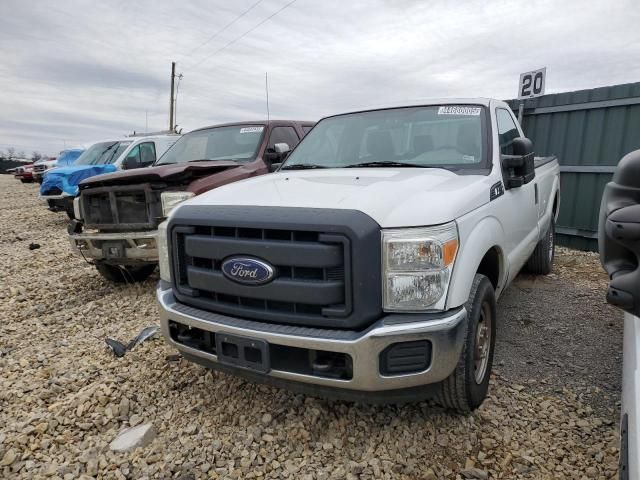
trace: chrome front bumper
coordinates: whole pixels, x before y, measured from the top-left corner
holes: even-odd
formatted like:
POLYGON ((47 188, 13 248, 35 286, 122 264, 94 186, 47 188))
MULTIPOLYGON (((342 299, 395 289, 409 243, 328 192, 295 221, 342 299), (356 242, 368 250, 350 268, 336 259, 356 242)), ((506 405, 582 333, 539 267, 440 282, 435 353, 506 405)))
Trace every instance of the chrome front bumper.
MULTIPOLYGON (((409 389, 439 382, 449 376, 455 367, 461 354, 465 336, 467 312, 463 307, 448 315, 440 315, 431 319, 425 314, 424 320, 401 323, 403 315, 391 315, 380 320, 363 332, 340 332, 348 335, 337 335, 335 330, 330 331, 314 328, 302 328, 271 324, 235 318, 203 311, 178 303, 166 282, 160 282, 157 291, 157 300, 159 305, 161 328, 167 342, 185 355, 199 362, 217 368, 218 360, 216 355, 175 342, 170 336, 169 321, 212 332, 264 340, 270 345, 281 345, 316 350, 345 353, 351 356, 353 365, 353 375, 350 381, 271 369, 268 373, 259 375, 294 383, 328 387, 356 392, 382 392, 409 389), (380 353, 391 344, 427 339, 432 345, 430 366, 425 370, 417 373, 392 376, 386 376, 380 373, 380 353)), ((224 365, 224 369, 241 375, 245 369, 224 365)), ((255 379, 256 372, 251 372, 255 379)))
POLYGON ((152 263, 158 261, 157 236, 157 231, 148 231, 144 232, 92 233, 86 233, 70 234, 69 238, 73 252, 78 255, 95 260, 106 260, 115 263, 123 263, 141 261, 152 263), (115 256, 110 257, 105 255, 103 247, 104 242, 118 242, 124 246, 121 257, 115 256))

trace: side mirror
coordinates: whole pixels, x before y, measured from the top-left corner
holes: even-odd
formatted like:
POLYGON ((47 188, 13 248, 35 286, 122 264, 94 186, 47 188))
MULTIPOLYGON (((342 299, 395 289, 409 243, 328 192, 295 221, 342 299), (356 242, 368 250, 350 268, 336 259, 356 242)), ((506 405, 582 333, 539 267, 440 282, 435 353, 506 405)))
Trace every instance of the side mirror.
POLYGON ((532 181, 535 177, 535 173, 533 143, 528 138, 522 137, 516 137, 512 142, 513 155, 501 155, 501 163, 506 189, 517 188, 532 181))
POLYGON ((267 148, 264 157, 265 160, 270 163, 278 162, 282 162, 286 157, 290 151, 290 146, 286 143, 276 143, 273 148, 267 148))
POLYGON ((134 157, 126 157, 123 162, 122 167, 123 170, 135 169, 140 167, 140 164, 138 160, 134 157))
POLYGON ((612 181, 606 185, 602 199, 599 221, 599 235, 598 242, 601 262, 610 279, 607 297, 608 302, 636 316, 640 316, 640 149, 626 155, 619 163, 612 181))
POLYGON ((274 146, 275 153, 282 154, 288 153, 291 150, 289 145, 286 143, 276 143, 274 146))
POLYGON ((269 172, 273 172, 277 170, 282 166, 282 162, 277 162, 279 163, 271 163, 271 165, 269 167, 269 172))

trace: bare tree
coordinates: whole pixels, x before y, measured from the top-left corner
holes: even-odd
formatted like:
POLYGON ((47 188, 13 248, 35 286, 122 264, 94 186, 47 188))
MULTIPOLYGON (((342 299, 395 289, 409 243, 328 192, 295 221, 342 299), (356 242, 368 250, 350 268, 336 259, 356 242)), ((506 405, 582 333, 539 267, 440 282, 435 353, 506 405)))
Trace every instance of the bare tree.
POLYGON ((16 158, 15 150, 16 149, 12 147, 8 147, 6 151, 6 159, 8 160, 12 160, 16 158))
POLYGON ((17 158, 25 159, 26 157, 26 156, 25 152, 21 150, 17 154, 17 158))
POLYGON ((33 151, 32 153, 31 160, 34 162, 36 162, 42 158, 42 154, 41 154, 37 151, 33 151))

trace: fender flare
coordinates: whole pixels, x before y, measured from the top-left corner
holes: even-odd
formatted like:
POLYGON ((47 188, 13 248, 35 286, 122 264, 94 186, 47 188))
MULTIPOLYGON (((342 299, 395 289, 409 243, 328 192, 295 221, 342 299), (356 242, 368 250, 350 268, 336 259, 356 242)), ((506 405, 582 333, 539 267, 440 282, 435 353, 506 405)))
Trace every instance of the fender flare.
POLYGON ((498 287, 496 291, 496 297, 498 297, 506 282, 506 274, 508 270, 507 259, 502 247, 505 243, 505 235, 503 227, 496 217, 486 217, 476 224, 468 234, 464 232, 464 225, 459 229, 461 238, 459 250, 454 267, 447 295, 447 309, 457 307, 464 304, 468 299, 474 277, 483 258, 490 249, 497 248, 500 258, 500 262, 498 287))

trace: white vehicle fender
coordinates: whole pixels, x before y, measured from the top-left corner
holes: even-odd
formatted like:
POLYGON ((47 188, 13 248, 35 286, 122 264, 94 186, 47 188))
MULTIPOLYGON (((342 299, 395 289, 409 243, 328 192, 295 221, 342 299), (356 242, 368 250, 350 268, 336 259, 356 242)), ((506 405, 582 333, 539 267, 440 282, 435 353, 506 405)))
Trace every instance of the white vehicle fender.
POLYGON ((499 273, 498 286, 496 293, 496 298, 505 285, 507 278, 507 258, 503 250, 505 242, 505 235, 503 227, 497 218, 493 216, 483 218, 477 223, 473 223, 477 216, 472 213, 458 220, 459 238, 459 251, 456 259, 448 292, 447 308, 455 308, 464 304, 468 299, 474 277, 482 260, 487 252, 495 247, 498 253, 499 265, 499 273))
MULTIPOLYGON (((554 222, 557 222, 559 211, 560 198, 559 177, 555 176, 553 180, 552 186, 549 194, 548 194, 545 211, 541 213, 539 220, 540 238, 542 238, 547 231, 552 217, 554 222), (556 211, 553 210, 556 197, 558 197, 558 203, 556 211)), ((546 195, 546 192, 542 193, 546 195)))

